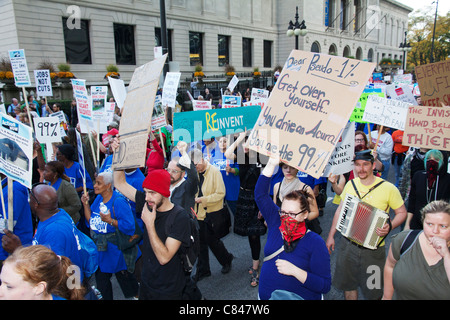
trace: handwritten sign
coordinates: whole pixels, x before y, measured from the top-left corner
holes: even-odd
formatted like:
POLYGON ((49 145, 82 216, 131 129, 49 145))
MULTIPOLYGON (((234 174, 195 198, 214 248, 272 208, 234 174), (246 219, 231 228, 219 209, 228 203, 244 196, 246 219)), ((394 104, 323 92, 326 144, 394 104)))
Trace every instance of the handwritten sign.
POLYGON ((181 75, 181 73, 179 72, 167 72, 166 76, 165 77, 164 85, 162 95, 162 102, 163 106, 168 106, 172 108, 175 108, 176 103, 177 91, 181 75))
POLYGON ((28 71, 27 63, 24 50, 20 49, 18 50, 9 50, 9 56, 14 75, 15 85, 18 87, 31 86, 31 83, 28 71))
POLYGON ((36 87, 36 95, 39 96, 51 96, 53 95, 52 90, 52 86, 51 82, 50 71, 48 70, 34 70, 34 74, 36 87))
POLYGON ((394 128, 404 130, 405 124, 408 108, 411 104, 401 101, 370 95, 367 101, 366 106, 363 117, 363 121, 367 122, 385 126, 390 128, 394 128))
POLYGON ((426 106, 442 106, 443 103, 446 106, 450 105, 450 60, 444 60, 444 61, 418 66, 415 67, 416 78, 420 88, 422 103, 426 106))
POLYGON ((58 117, 37 117, 33 119, 36 137, 36 138, 40 143, 44 143, 61 142, 61 137, 60 122, 58 117))
POLYGON ((218 109, 194 111, 175 113, 173 121, 174 129, 174 145, 179 141, 184 141, 187 143, 208 139, 212 137, 218 137, 236 133, 251 129, 255 124, 261 111, 260 106, 243 107, 224 109, 218 109))
POLYGON ((445 150, 450 151, 450 107, 446 106, 442 107, 409 106, 403 138, 403 145, 411 146, 419 148, 421 147, 431 149, 445 150))
POLYGON ((381 92, 366 92, 367 89, 365 89, 358 101, 356 106, 352 113, 352 114, 349 120, 351 122, 366 123, 366 122, 362 120, 364 113, 368 97, 371 95, 376 95, 382 97, 386 96, 381 92))
POLYGON ((135 69, 132 78, 128 87, 128 92, 123 106, 119 129, 120 139, 120 145, 119 150, 114 153, 112 163, 112 168, 118 170, 142 167, 145 165, 148 135, 151 128, 153 109, 161 73, 168 54, 164 54, 163 56, 135 69))
POLYGON ((390 85, 386 86, 386 94, 392 99, 401 101, 406 102, 412 105, 417 105, 417 102, 412 92, 412 88, 408 85, 394 86, 396 85, 390 85))
POLYGON ((195 111, 202 110, 206 110, 211 109, 211 101, 209 100, 194 100, 193 103, 193 110, 195 111))
POLYGON ((280 157, 280 160, 316 178, 321 176, 326 165, 371 74, 375 65, 371 63, 340 57, 297 50, 293 50, 288 58, 264 109, 263 109, 247 142, 249 148, 269 156, 274 155, 280 157))
POLYGON ((264 99, 268 99, 269 95, 270 94, 268 90, 256 88, 252 88, 251 95, 251 100, 254 101, 252 100, 264 99))

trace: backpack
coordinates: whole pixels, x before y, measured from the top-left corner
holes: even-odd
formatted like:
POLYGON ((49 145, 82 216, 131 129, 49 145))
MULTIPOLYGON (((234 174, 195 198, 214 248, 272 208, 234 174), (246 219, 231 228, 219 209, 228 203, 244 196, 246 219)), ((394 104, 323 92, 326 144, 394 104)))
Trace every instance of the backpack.
MULTIPOLYGON (((190 231, 190 236, 189 245, 182 244, 178 251, 185 273, 191 273, 194 265, 199 255, 200 249, 200 236, 199 227, 196 215, 194 213, 190 214, 186 213, 189 217, 190 231)), ((168 227, 174 222, 175 216, 178 212, 172 212, 167 219, 165 227, 166 229, 166 234, 168 234, 168 227)))
POLYGON ((418 229, 414 229, 416 230, 410 230, 410 231, 405 238, 401 246, 400 251, 400 256, 402 256, 411 246, 415 241, 416 240, 418 235, 422 230, 418 229))
POLYGON ((74 230, 74 234, 76 238, 79 245, 79 249, 82 260, 82 269, 86 278, 88 278, 93 275, 96 271, 98 267, 98 254, 97 247, 93 240, 81 231, 73 224, 74 230))

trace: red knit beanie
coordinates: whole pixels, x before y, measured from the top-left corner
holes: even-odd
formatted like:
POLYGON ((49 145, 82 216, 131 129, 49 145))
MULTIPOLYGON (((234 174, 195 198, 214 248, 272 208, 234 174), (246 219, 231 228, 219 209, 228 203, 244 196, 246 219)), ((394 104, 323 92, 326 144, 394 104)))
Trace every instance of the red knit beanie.
POLYGON ((170 174, 166 170, 159 169, 155 170, 151 170, 146 177, 143 182, 142 187, 159 193, 166 198, 170 198, 170 174))

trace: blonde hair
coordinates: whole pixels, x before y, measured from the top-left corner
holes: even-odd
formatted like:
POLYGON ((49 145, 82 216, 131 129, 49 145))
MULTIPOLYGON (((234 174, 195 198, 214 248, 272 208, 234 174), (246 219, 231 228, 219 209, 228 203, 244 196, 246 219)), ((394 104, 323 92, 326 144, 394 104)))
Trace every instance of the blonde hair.
POLYGON ((67 282, 69 276, 67 272, 68 268, 73 264, 70 259, 64 256, 59 256, 50 249, 42 245, 34 245, 30 246, 17 248, 3 263, 9 263, 13 265, 16 272, 21 275, 24 281, 36 285, 42 281, 46 282, 46 293, 53 294, 69 300, 84 300, 84 289, 69 289, 67 282))
POLYGON ((437 200, 427 204, 426 206, 421 209, 421 213, 422 223, 424 220, 426 215, 429 214, 437 213, 441 212, 446 213, 450 215, 450 203, 447 202, 442 200, 437 200))

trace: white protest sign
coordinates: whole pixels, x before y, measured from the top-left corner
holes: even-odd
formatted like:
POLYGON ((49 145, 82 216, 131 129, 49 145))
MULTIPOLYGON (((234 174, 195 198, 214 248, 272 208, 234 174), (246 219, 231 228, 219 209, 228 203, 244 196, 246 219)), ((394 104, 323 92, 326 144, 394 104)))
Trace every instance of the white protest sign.
POLYGON ((380 125, 387 127, 392 128, 403 130, 405 129, 405 124, 410 104, 406 102, 398 101, 400 100, 389 99, 375 95, 369 95, 367 101, 364 113, 362 120, 366 122, 372 123, 380 125))
POLYGON ((239 80, 235 74, 232 79, 230 81, 228 85, 228 88, 231 90, 229 91, 233 91, 237 84, 238 84, 239 80))
POLYGON ((261 99, 268 99, 269 95, 269 91, 264 89, 254 88, 252 88, 251 95, 251 101, 261 99))
POLYGON ((20 49, 18 50, 9 50, 9 56, 14 75, 15 85, 18 87, 31 86, 31 83, 28 71, 27 63, 24 50, 20 49))
POLYGON ((36 87, 36 95, 42 97, 47 96, 51 96, 53 95, 52 90, 52 86, 51 82, 50 71, 48 70, 34 70, 34 74, 36 87))
POLYGON ((412 84, 412 80, 413 80, 412 74, 396 74, 398 75, 394 75, 394 80, 393 84, 399 86, 412 84))
POLYGON ((243 106, 248 106, 257 105, 261 107, 261 110, 264 109, 264 108, 267 103, 268 99, 264 99, 260 98, 262 99, 250 100, 252 101, 242 103, 243 106))
POLYGON ((78 121, 80 124, 80 129, 82 133, 88 133, 93 130, 97 131, 96 130, 93 122, 92 111, 92 104, 91 97, 88 95, 85 83, 85 80, 79 79, 71 79, 72 84, 73 88, 73 94, 76 100, 77 104, 78 121))
POLYGON ((99 124, 99 128, 95 130, 102 134, 107 133, 107 126, 108 122, 106 110, 107 97, 108 87, 106 86, 90 86, 91 91, 92 111, 92 118, 95 125, 99 124))
POLYGON ((348 122, 341 137, 334 150, 332 154, 324 171, 323 176, 328 177, 330 173, 337 175, 344 174, 353 170, 354 164, 353 165, 354 151, 354 142, 355 136, 354 123, 348 122))
POLYGON ((193 111, 203 110, 207 110, 211 109, 211 101, 209 100, 194 100, 193 105, 193 111))
POLYGON ((386 94, 392 99, 393 99, 401 101, 406 102, 412 105, 417 105, 417 102, 412 93, 412 90, 409 85, 404 85, 397 87, 394 85, 390 85, 386 86, 386 94))
POLYGON ((152 131, 154 131, 163 127, 166 125, 166 121, 164 107, 162 103, 161 95, 157 95, 155 99, 155 103, 153 108, 152 119, 151 127, 152 131))
POLYGON ((57 117, 60 124, 59 126, 60 128, 60 135, 61 137, 65 137, 66 135, 66 131, 68 126, 65 115, 63 111, 58 111, 58 112, 50 114, 49 116, 52 117, 57 117))
POLYGON ((242 98, 239 96, 229 96, 226 95, 222 96, 222 106, 223 108, 227 108, 240 107, 241 105, 242 98))
POLYGON ((32 172, 33 144, 34 140, 32 134, 32 128, 13 118, 5 114, 0 114, 0 150, 1 154, 0 161, 0 172, 12 179, 17 181, 26 187, 31 189, 32 183, 32 172))
POLYGON ((61 142, 61 137, 60 122, 58 117, 38 117, 33 120, 34 124, 36 139, 41 143, 61 142))
POLYGON ((166 75, 163 88, 162 97, 162 102, 163 106, 168 106, 172 108, 175 108, 176 102, 177 91, 181 75, 181 73, 179 72, 168 72, 166 75))
POLYGON ((123 80, 114 78, 108 77, 108 79, 112 93, 115 101, 120 110, 123 106, 127 95, 127 90, 126 88, 123 80))

